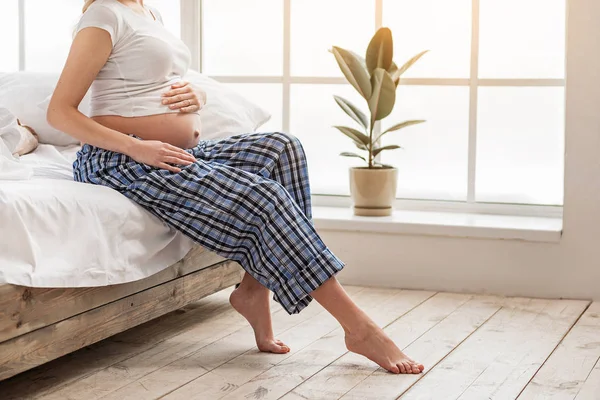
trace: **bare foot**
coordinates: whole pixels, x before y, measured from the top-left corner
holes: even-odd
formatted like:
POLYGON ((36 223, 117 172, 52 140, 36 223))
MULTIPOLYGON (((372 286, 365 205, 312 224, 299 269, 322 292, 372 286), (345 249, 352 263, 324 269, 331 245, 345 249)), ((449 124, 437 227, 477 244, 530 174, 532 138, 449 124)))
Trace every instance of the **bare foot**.
POLYGON ((369 322, 365 328, 359 329, 353 334, 346 332, 346 345, 349 351, 365 356, 390 372, 397 374, 419 374, 424 370, 424 366, 417 363, 404 354, 384 332, 384 331, 373 323, 369 322))
POLYGON ((269 292, 265 287, 247 289, 243 284, 236 289, 232 293, 229 300, 234 309, 244 316, 253 328, 258 349, 262 352, 268 352, 282 354, 290 352, 290 348, 282 342, 274 338, 271 319, 269 300, 269 292))

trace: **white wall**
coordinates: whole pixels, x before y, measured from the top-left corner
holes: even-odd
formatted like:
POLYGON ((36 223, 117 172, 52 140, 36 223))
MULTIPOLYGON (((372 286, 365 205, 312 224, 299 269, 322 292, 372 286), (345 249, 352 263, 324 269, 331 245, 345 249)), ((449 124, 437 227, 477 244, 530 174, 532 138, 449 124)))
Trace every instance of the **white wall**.
POLYGON ((548 297, 589 298, 600 300, 600 0, 570 0, 568 8, 566 115, 566 144, 564 234, 560 243, 552 244, 497 240, 485 240, 433 237, 349 233, 345 232, 320 231, 326 242, 348 265, 339 277, 343 282, 356 284, 455 291, 548 297))

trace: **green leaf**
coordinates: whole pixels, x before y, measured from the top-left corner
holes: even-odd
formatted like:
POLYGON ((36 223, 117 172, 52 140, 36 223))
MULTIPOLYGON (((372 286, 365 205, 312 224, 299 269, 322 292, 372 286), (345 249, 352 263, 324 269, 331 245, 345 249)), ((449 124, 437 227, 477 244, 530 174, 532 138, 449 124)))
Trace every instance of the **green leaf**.
POLYGON ((367 162, 365 158, 357 154, 350 152, 344 152, 340 153, 340 156, 356 158, 359 158, 366 162, 367 162))
POLYGON ((372 94, 368 102, 371 113, 371 125, 389 115, 392 111, 394 107, 396 98, 396 87, 389 73, 385 69, 377 68, 374 72, 371 78, 372 94))
POLYGON ((348 81, 361 95, 363 98, 368 99, 371 97, 371 87, 370 78, 368 72, 365 68, 362 60, 353 53, 344 49, 333 46, 332 51, 341 70, 348 81))
POLYGON ((364 151, 368 151, 368 147, 360 143, 354 142, 355 146, 359 149, 364 151))
POLYGON ((353 128, 341 126, 333 126, 340 131, 345 135, 353 140, 355 143, 360 144, 366 147, 369 145, 369 137, 364 134, 361 132, 353 128))
POLYGON ((381 68, 387 70, 391 67, 393 60, 393 41, 392 34, 389 28, 380 28, 374 35, 369 44, 366 54, 366 62, 368 71, 372 75, 376 68, 381 68))
POLYGON ((397 131, 410 126, 420 124, 426 122, 425 120, 409 120, 395 125, 391 127, 379 135, 374 141, 375 143, 379 141, 384 135, 390 132, 397 131))
MULTIPOLYGON (((350 50, 346 50, 347 52, 352 54, 360 63, 365 69, 367 68, 366 65, 366 60, 361 56, 354 52, 350 50)), ((329 49, 328 52, 333 54, 333 49, 329 49)))
POLYGON ((395 76, 398 70, 398 66, 396 65, 394 61, 391 66, 388 70, 388 73, 392 76, 392 80, 393 80, 396 87, 396 89, 399 84, 400 79, 399 77, 395 78, 395 76))
POLYGON ((357 107, 349 101, 343 98, 338 96, 333 96, 336 102, 344 112, 366 129, 368 128, 368 119, 366 115, 357 107))
POLYGON ((388 150, 400 149, 401 147, 397 145, 390 145, 382 147, 373 150, 373 157, 375 157, 383 151, 388 150))
POLYGON ((422 56, 426 54, 429 50, 427 50, 420 53, 413 57, 409 60, 401 67, 395 71, 392 75, 393 80, 397 87, 399 80, 403 73, 407 71, 410 67, 418 61, 422 56))
POLYGON ((350 53, 356 58, 365 69, 367 69, 366 59, 356 53, 350 50, 346 50, 350 53))

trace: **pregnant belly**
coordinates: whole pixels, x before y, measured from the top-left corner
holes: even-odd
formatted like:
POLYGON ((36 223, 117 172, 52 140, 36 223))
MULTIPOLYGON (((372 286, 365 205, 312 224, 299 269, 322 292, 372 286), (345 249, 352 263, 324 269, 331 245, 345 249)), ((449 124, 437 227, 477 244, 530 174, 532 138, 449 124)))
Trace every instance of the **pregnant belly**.
POLYGON ((137 136, 145 140, 156 140, 168 143, 181 148, 186 149, 191 148, 197 145, 200 139, 201 127, 200 119, 198 114, 172 113, 138 117, 102 116, 92 117, 95 121, 109 128, 123 133, 137 136))

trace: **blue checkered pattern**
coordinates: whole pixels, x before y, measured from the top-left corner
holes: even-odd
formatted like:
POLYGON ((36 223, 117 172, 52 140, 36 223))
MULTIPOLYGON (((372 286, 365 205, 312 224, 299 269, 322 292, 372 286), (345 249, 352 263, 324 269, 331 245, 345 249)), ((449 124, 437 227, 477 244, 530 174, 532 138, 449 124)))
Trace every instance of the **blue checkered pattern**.
POLYGON ((226 258, 237 261, 246 271, 274 293, 274 297, 290 314, 300 312, 313 299, 308 295, 345 266, 325 245, 313 227, 311 220, 310 190, 305 153, 298 139, 290 135, 279 133, 239 135, 219 141, 205 141, 189 151, 199 161, 175 173, 138 163, 126 155, 86 145, 81 150, 74 165, 74 176, 76 181, 106 186, 117 190, 202 246, 226 258))

